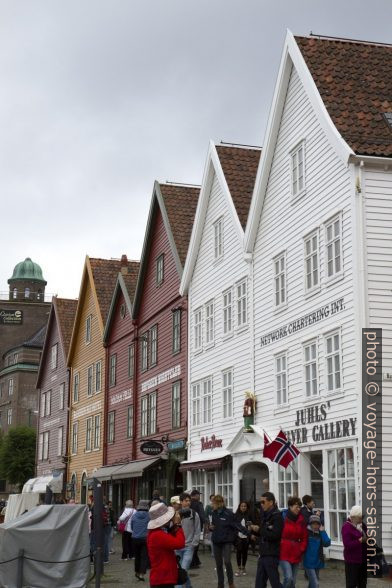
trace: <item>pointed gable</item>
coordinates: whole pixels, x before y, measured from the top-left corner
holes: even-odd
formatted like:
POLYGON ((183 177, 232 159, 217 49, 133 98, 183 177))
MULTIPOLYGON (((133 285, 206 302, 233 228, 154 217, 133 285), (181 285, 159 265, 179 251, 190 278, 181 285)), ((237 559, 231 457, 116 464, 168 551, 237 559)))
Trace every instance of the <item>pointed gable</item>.
POLYGON ((72 331, 76 313, 78 300, 74 299, 54 298, 52 303, 55 307, 58 327, 62 342, 65 358, 67 357, 71 339, 72 331))
POLYGON ((244 230, 246 225, 260 157, 261 149, 216 145, 216 148, 224 175, 240 222, 244 230))
POLYGON ((103 324, 105 324, 109 310, 112 297, 118 274, 121 269, 121 261, 111 259, 89 258, 96 293, 103 324))
POLYGON ((382 113, 392 113, 392 45, 386 45, 364 42, 313 37, 294 37, 297 43, 330 117, 341 135, 356 153, 362 155, 392 157, 392 127, 388 125, 382 113))
POLYGON ((114 289, 103 336, 104 343, 108 342, 109 333, 112 329, 112 325, 116 308, 120 294, 122 293, 123 297, 128 308, 129 315, 132 316, 133 308, 133 304, 139 272, 140 263, 136 261, 127 262, 128 262, 121 267, 121 271, 118 275, 116 284, 114 289))

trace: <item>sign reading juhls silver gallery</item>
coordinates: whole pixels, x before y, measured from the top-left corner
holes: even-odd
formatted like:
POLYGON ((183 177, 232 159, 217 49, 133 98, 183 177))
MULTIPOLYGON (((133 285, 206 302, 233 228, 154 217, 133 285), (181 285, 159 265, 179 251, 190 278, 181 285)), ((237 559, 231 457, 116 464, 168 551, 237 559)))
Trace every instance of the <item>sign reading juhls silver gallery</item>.
POLYGON ((23 312, 20 310, 10 310, 0 309, 0 324, 9 325, 21 325, 23 322, 23 312))
POLYGON ((301 330, 341 311, 345 309, 344 298, 341 298, 327 304, 320 308, 303 316, 303 317, 296 319, 289 323, 260 337, 260 346, 262 347, 286 337, 291 334, 301 330))
POLYGON ((329 440, 348 437, 356 435, 356 429, 357 419, 354 417, 333 421, 328 421, 327 418, 331 404, 329 400, 327 402, 312 406, 307 407, 296 411, 296 419, 294 423, 294 427, 299 427, 285 432, 289 440, 297 444, 312 442, 321 442, 329 440), (307 425, 311 425, 308 429, 307 425))

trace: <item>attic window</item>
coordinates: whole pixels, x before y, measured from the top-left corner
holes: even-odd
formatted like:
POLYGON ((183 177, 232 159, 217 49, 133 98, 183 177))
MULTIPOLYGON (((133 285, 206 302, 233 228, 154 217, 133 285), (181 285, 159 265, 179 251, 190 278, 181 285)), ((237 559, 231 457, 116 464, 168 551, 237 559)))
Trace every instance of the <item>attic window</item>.
POLYGON ((121 304, 120 309, 120 314, 121 318, 124 318, 126 314, 126 309, 125 304, 121 304))
POLYGON ((392 112, 385 112, 387 113, 383 113, 384 118, 386 122, 390 129, 392 129, 392 112))

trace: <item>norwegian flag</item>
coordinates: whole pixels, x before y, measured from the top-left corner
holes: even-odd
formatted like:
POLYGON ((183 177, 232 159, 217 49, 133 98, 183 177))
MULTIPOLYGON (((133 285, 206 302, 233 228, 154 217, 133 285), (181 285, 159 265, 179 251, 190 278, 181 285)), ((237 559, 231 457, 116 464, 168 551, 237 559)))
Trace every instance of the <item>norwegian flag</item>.
POLYGON ((288 440, 284 432, 281 429, 276 438, 272 442, 264 432, 264 442, 263 457, 266 457, 282 466, 282 467, 287 468, 290 463, 299 455, 300 451, 295 445, 288 440))

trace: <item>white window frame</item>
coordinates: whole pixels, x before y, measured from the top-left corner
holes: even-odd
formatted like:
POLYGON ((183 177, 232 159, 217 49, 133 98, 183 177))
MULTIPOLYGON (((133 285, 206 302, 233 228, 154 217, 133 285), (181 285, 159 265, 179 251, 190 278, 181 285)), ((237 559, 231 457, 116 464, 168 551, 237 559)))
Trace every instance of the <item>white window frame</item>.
POLYGON ((52 370, 57 368, 58 362, 58 343, 56 343, 52 346, 51 351, 51 368, 52 370))
POLYGON ((117 354, 115 353, 110 355, 109 360, 109 387, 113 387, 116 385, 117 367, 117 354))
POLYGON ((301 196, 305 192, 306 188, 305 161, 306 154, 305 147, 305 141, 301 140, 290 152, 291 192, 293 200, 301 196))
POLYGON ((214 255, 214 260, 217 261, 223 257, 223 215, 213 223, 213 229, 214 249, 213 247, 214 255))
POLYGON ((12 378, 11 377, 8 381, 8 396, 9 396, 13 395, 14 389, 14 379, 12 378))
POLYGON ((275 390, 276 406, 278 407, 287 406, 288 402, 288 355, 287 351, 281 351, 274 356, 275 384, 275 390))
POLYGON ((126 433, 127 439, 129 439, 133 438, 133 412, 134 408, 132 404, 127 407, 127 426, 126 433))
POLYGON ((205 325, 205 347, 213 346, 214 342, 214 331, 215 327, 214 322, 214 299, 208 301, 205 305, 204 309, 205 325))
POLYGON ((65 384, 64 382, 60 384, 59 391, 59 410, 64 410, 65 402, 65 384))
POLYGON ((86 325, 85 342, 86 344, 90 344, 91 343, 92 333, 92 316, 91 314, 87 316, 86 321, 86 325))
POLYGON ((75 372, 73 376, 73 402, 76 403, 79 401, 80 381, 80 376, 79 372, 75 372))
POLYGON ((180 428, 181 424, 181 381, 179 380, 172 384, 172 428, 175 429, 180 428))
POLYGON ((175 354, 181 352, 181 309, 174 309, 172 315, 172 353, 175 354))
POLYGON ((102 387, 102 362, 100 359, 99 361, 95 363, 95 393, 97 393, 101 391, 102 387))
POLYGON ((222 295, 223 319, 223 332, 224 336, 230 336, 233 332, 233 301, 234 297, 233 288, 231 287, 224 291, 222 295))
POLYGON ((10 425, 12 424, 12 408, 8 408, 10 409, 7 409, 7 424, 10 425))
POLYGON ((94 416, 94 436, 93 449, 95 450, 99 450, 100 448, 100 444, 101 438, 100 440, 101 426, 101 414, 98 414, 94 416))
POLYGON ((93 428, 93 417, 91 416, 86 418, 86 426, 85 447, 85 452, 89 452, 92 450, 93 428))
POLYGON ((148 395, 146 395, 141 397, 141 437, 145 437, 148 436, 148 395))
POLYGON ((325 274, 327 283, 341 277, 343 273, 343 259, 342 236, 342 213, 340 212, 325 222, 324 227, 325 251, 325 274), (337 236, 335 234, 335 223, 339 222, 339 232, 337 236), (339 259, 340 266, 337 270, 336 266, 336 260, 339 259), (330 273, 330 263, 332 263, 332 273, 330 273), (331 229, 331 236, 328 235, 329 229, 331 229), (338 242, 338 251, 336 251, 336 245, 338 242))
POLYGON ((72 436, 71 451, 72 455, 76 455, 78 451, 78 421, 77 421, 72 424, 72 436))
POLYGON ((342 338, 340 329, 337 329, 324 334, 324 346, 325 368, 325 387, 327 394, 333 394, 341 391, 342 387, 342 338), (332 340, 332 347, 331 351, 328 351, 328 340, 332 340), (338 337, 338 342, 339 346, 337 351, 335 348, 335 337, 338 337), (336 370, 336 357, 339 365, 339 370, 336 370), (333 382, 333 386, 330 387, 331 375, 333 382), (331 373, 331 361, 333 365, 331 373))
POLYGON ((201 423, 201 382, 197 382, 192 385, 192 401, 191 399, 192 407, 192 426, 199 426, 201 423))
POLYGON ((149 335, 149 366, 152 367, 158 364, 158 325, 156 324, 150 328, 149 335))
POLYGON ((40 433, 38 443, 38 460, 42 461, 43 449, 43 433, 40 433))
POLYGON ((146 331, 145 333, 141 335, 141 371, 143 372, 147 370, 148 368, 148 332, 146 331))
POLYGON ((349 515, 350 508, 356 503, 356 487, 355 470, 356 454, 353 446, 345 446, 334 449, 329 449, 323 453, 323 460, 326 460, 326 469, 328 484, 327 494, 328 498, 328 507, 325 511, 328 513, 329 527, 329 534, 333 543, 342 543, 341 532, 342 523, 349 515), (344 452, 344 474, 338 472, 338 468, 343 464, 339 463, 338 453, 344 452), (348 460, 347 458, 348 452, 351 452, 352 460, 352 473, 348 469, 348 460), (333 506, 331 497, 335 493, 336 507, 333 506), (346 508, 339 503, 340 499, 345 500, 346 504, 346 508), (335 526, 332 522, 332 516, 336 520, 335 526), (331 473, 331 463, 334 467, 334 472, 331 473), (334 536, 334 526, 337 531, 337 536, 334 536), (351 502, 349 502, 350 493, 352 498, 351 502), (349 484, 351 487, 351 492, 349 492, 349 484), (343 490, 339 495, 339 489, 343 490))
POLYGON ((221 468, 217 469, 216 474, 216 482, 217 494, 221 495, 225 498, 226 506, 231 509, 233 508, 233 481, 232 462, 228 461, 223 464, 221 468))
POLYGON ((304 388, 305 398, 308 399, 317 398, 320 394, 319 380, 318 351, 318 341, 316 337, 303 343, 303 358, 304 388), (313 348, 315 352, 315 357, 312 356, 313 348), (309 350, 309 357, 307 360, 307 350, 309 350), (314 389, 314 382, 316 382, 316 389, 314 389), (315 375, 314 370, 312 366, 315 366, 315 375))
POLYGON ((287 306, 287 275, 286 254, 285 250, 278 255, 273 258, 273 272, 274 278, 273 282, 274 288, 274 305, 275 309, 283 308, 287 306))
POLYGON ((157 257, 156 260, 156 285, 159 286, 163 283, 164 279, 164 255, 163 253, 157 257))
POLYGON ((57 456, 62 456, 63 454, 63 444, 64 434, 64 430, 63 426, 62 426, 58 428, 58 435, 57 452, 57 456))
POLYGON ((155 434, 157 430, 157 391, 154 391, 141 397, 141 437, 146 437, 146 436, 155 434))
POLYGON ((193 328, 194 336, 194 351, 197 352, 202 350, 203 342, 203 332, 202 334, 203 329, 202 325, 203 325, 203 307, 199 307, 193 312, 194 324, 194 330, 193 328))
POLYGON ((237 329, 247 326, 248 322, 248 287, 247 278, 243 278, 236 283, 236 323, 237 329))
POLYGON ((45 416, 50 416, 51 412, 51 390, 48 390, 45 395, 45 416))
POLYGON ((133 378, 134 374, 134 362, 135 356, 134 358, 135 351, 135 347, 134 343, 131 343, 128 347, 128 378, 133 378))
POLYGON ((299 483, 298 460, 294 460, 287 469, 277 465, 276 466, 278 469, 278 506, 280 509, 287 508, 287 502, 289 497, 299 495, 299 483))
POLYGON ((222 372, 222 400, 223 418, 225 419, 233 417, 233 368, 229 368, 222 372))
POLYGON ((310 293, 320 289, 320 265, 319 242, 319 230, 316 229, 304 237, 304 284, 306 293, 310 293))
POLYGON ((213 398, 212 385, 212 376, 203 380, 202 385, 202 424, 210 424, 212 421, 212 402, 213 398))
POLYGON ((108 437, 107 440, 108 444, 113 444, 115 440, 115 411, 113 410, 108 413, 108 430, 107 428, 108 434, 107 432, 108 437))
POLYGON ((49 456, 49 431, 45 431, 43 434, 43 443, 42 456, 42 460, 48 460, 49 456))
POLYGON ((92 396, 94 393, 94 364, 93 364, 89 366, 88 365, 87 376, 87 396, 92 396))

